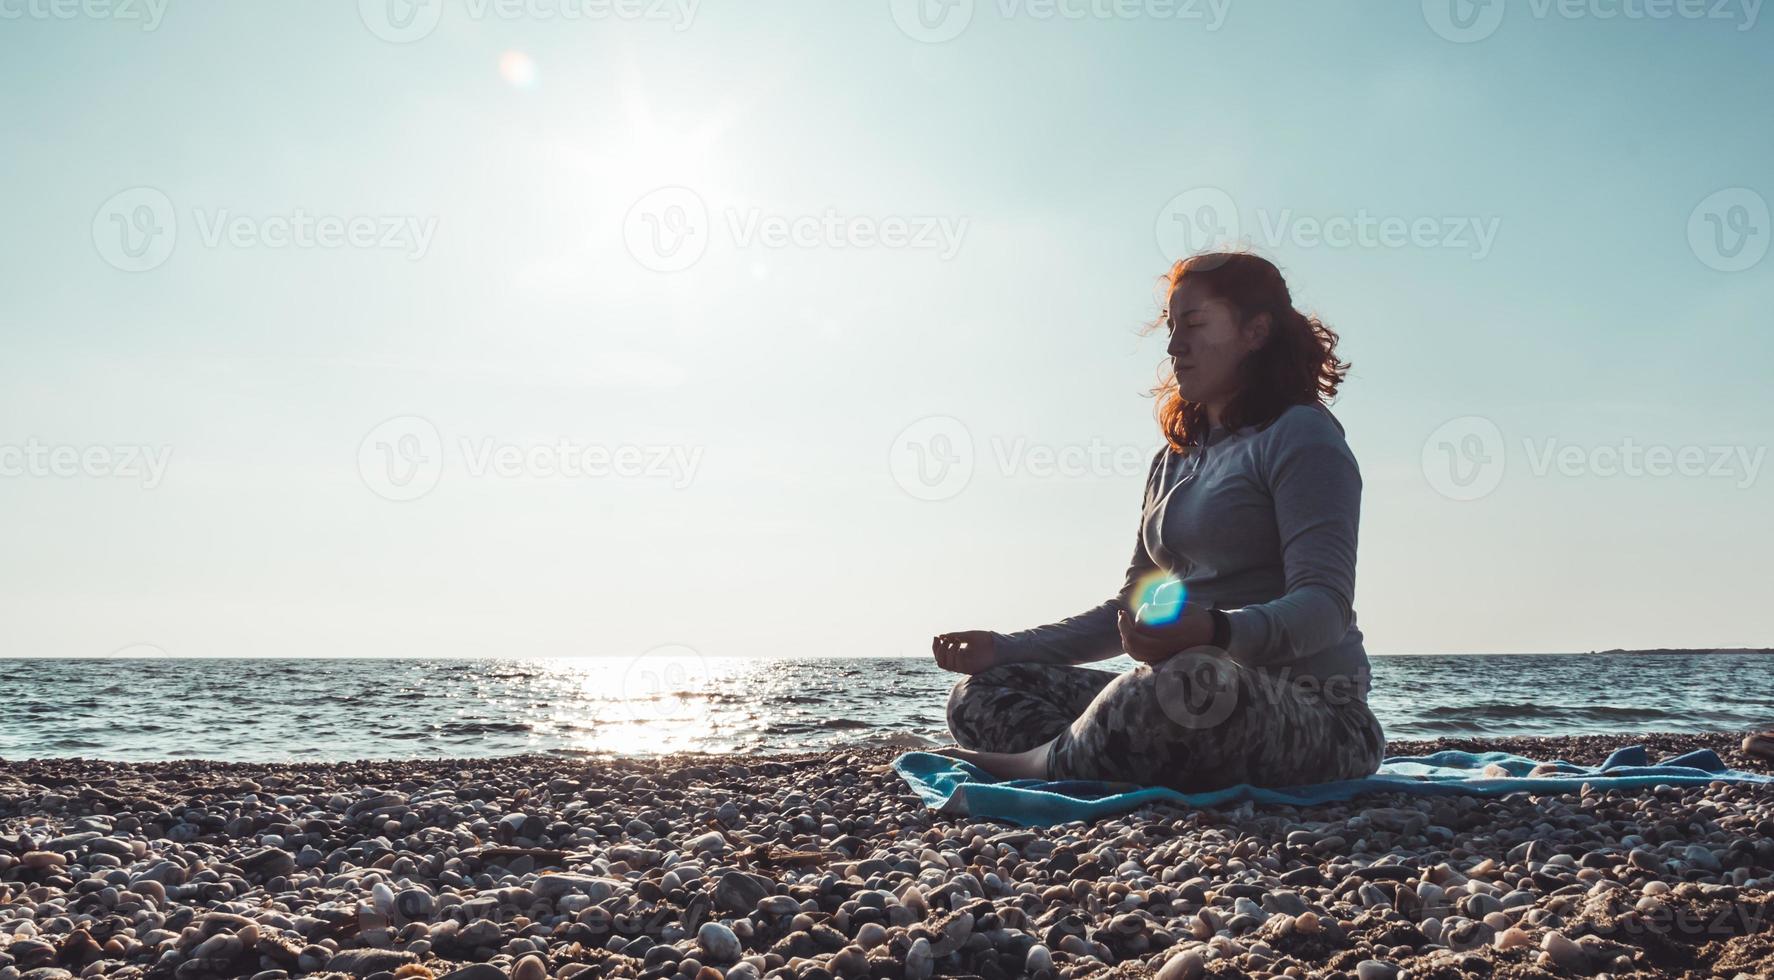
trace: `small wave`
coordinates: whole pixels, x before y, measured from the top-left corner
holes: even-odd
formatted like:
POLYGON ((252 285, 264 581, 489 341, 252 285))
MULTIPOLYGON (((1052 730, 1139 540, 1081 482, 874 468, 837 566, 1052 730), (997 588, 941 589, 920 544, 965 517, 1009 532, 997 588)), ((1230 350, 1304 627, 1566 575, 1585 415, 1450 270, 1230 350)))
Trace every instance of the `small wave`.
POLYGON ((1606 705, 1557 705, 1525 703, 1490 702, 1461 707, 1450 706, 1437 712, 1438 717, 1444 715, 1468 719, 1545 719, 1563 716, 1573 716, 1603 719, 1654 719, 1666 717, 1671 713, 1663 709, 1606 705))
POLYGON ((507 722, 486 721, 482 722, 472 722, 454 723, 448 726, 447 734, 451 736, 491 734, 527 733, 532 730, 532 726, 524 722, 507 722))
POLYGON ((1531 734, 1538 726, 1525 723, 1517 724, 1504 723, 1485 725, 1475 725, 1469 720, 1416 719, 1408 721, 1398 721, 1384 726, 1389 737, 1406 738, 1428 735, 1481 736, 1521 735, 1531 734))
POLYGON ((835 743, 833 747, 840 749, 921 749, 932 748, 942 744, 940 741, 908 731, 896 730, 865 735, 835 743))
POLYGON ((1596 705, 1592 706, 1576 706, 1565 708, 1567 712, 1583 716, 1605 719, 1659 719, 1671 716, 1672 712, 1659 708, 1635 708, 1606 705, 1596 705))

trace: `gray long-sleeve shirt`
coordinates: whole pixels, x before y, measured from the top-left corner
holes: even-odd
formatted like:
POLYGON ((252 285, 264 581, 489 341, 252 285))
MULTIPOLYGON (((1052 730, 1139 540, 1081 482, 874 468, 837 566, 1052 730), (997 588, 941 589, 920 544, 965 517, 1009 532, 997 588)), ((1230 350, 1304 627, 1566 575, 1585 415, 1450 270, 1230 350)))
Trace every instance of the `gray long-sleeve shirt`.
POLYGON ((1352 606, 1362 478, 1339 423, 1322 405, 1299 405, 1288 408, 1268 428, 1212 429, 1198 448, 1184 455, 1165 447, 1156 454, 1148 477, 1138 539, 1122 590, 1099 606, 1061 622, 998 636, 999 647, 1012 660, 1071 664, 1106 659, 1122 652, 1115 618, 1142 578, 1160 568, 1184 581, 1191 606, 1224 610, 1230 623, 1229 656, 1249 665, 1327 680, 1337 677, 1366 689, 1370 670, 1352 606))

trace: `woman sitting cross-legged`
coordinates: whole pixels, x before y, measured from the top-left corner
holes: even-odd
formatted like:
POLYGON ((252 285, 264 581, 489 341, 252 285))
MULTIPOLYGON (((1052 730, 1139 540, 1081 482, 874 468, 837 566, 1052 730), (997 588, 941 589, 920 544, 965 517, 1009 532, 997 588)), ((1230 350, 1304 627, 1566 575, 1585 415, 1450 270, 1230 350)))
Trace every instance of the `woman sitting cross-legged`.
POLYGON ((960 747, 946 751, 1002 778, 1101 779, 1200 791, 1242 783, 1285 786, 1363 777, 1378 769, 1386 739, 1367 703, 1371 675, 1352 607, 1361 479, 1341 426, 1325 407, 1349 368, 1335 356, 1336 333, 1296 309, 1277 267, 1253 254, 1213 253, 1180 260, 1167 275, 1167 373, 1160 387, 1159 420, 1167 445, 1155 456, 1146 482, 1137 543, 1122 589, 1102 605, 1057 623, 1009 634, 975 630, 938 635, 932 646, 939 666, 968 675, 952 687, 947 722, 960 747), (1180 580, 1188 598, 1179 615, 1135 617, 1141 596, 1167 576, 1180 580), (1124 653, 1141 663, 1123 674, 1080 666, 1124 653))

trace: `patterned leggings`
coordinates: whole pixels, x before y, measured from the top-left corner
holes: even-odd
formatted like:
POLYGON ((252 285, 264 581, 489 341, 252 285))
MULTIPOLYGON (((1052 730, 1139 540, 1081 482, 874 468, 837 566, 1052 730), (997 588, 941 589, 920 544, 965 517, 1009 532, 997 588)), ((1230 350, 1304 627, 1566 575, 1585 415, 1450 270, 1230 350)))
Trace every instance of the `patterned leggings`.
POLYGON ((1123 673, 1076 666, 1029 663, 1004 664, 960 680, 952 689, 947 708, 949 728, 961 747, 980 751, 1021 752, 1051 740, 1049 779, 1090 779, 1166 786, 1185 792, 1205 791, 1242 783, 1278 787, 1364 777, 1377 771, 1386 744, 1382 728, 1366 703, 1365 681, 1311 679, 1245 667, 1222 654, 1191 651, 1123 673))

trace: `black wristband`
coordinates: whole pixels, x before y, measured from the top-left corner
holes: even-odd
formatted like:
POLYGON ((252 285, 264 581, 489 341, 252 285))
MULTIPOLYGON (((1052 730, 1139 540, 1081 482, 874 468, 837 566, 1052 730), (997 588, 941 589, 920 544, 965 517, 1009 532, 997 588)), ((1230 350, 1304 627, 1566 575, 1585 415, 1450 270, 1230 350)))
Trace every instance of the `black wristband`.
POLYGON ((1211 645, 1222 650, 1229 650, 1230 636, 1230 620, 1222 610, 1214 608, 1209 610, 1213 623, 1211 645))

